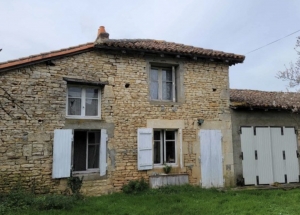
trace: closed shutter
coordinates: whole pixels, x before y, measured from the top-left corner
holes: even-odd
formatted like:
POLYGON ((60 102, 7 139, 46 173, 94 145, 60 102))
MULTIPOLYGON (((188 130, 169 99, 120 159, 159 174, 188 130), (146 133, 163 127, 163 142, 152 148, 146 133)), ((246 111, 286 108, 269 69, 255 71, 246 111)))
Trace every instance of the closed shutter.
POLYGON ((201 130, 200 133, 200 147, 201 165, 201 183, 203 188, 210 188, 211 186, 211 164, 210 155, 211 151, 210 140, 210 132, 207 130, 201 130))
POLYGON ((106 175, 107 161, 107 133, 106 129, 102 129, 101 131, 101 135, 100 150, 100 159, 99 163, 100 171, 100 176, 102 176, 106 175))
POLYGON ((54 134, 53 153, 53 163, 52 174, 52 178, 63 178, 70 177, 71 165, 71 152, 73 136, 73 130, 71 129, 56 129, 58 130, 54 130, 54 134))
POLYGON ((148 170, 153 168, 153 158, 152 139, 152 134, 153 136, 152 128, 139 128, 137 133, 138 151, 138 170, 148 170))
POLYGON ((222 135, 220 130, 201 130, 199 133, 200 138, 200 142, 201 170, 201 177, 202 187, 206 188, 215 187, 223 187, 223 179, 222 144, 222 135))

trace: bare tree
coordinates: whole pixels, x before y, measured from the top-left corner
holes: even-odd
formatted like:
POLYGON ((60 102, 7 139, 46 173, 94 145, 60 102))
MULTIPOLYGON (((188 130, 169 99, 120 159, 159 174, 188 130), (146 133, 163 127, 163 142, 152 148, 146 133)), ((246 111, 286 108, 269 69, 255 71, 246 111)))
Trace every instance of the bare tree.
MULTIPOLYGON (((298 50, 296 50, 300 48, 300 35, 297 39, 296 45, 294 49, 296 49, 295 50, 299 56, 298 61, 297 59, 296 63, 291 62, 289 66, 285 66, 286 68, 285 70, 281 71, 278 72, 276 76, 279 80, 280 79, 284 81, 289 81, 288 88, 292 88, 299 87, 300 85, 300 51, 298 50)), ((299 92, 299 89, 298 90, 299 92)))

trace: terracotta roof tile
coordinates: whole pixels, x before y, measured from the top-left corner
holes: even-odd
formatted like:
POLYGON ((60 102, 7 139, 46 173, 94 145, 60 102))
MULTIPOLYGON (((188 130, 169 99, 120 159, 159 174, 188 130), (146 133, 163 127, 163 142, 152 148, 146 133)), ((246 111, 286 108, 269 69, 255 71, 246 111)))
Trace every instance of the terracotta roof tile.
POLYGON ((160 40, 140 39, 104 39, 99 42, 95 41, 95 47, 102 48, 109 47, 113 47, 118 49, 143 50, 150 50, 156 52, 164 52, 176 54, 186 55, 190 55, 202 57, 211 57, 219 59, 228 59, 233 60, 237 63, 241 63, 245 60, 245 56, 231 53, 227 53, 210 49, 205 49, 198 47, 190 46, 172 42, 168 42, 160 40))
POLYGON ((24 57, 17 59, 11 60, 4 62, 0 62, 0 72, 4 70, 5 69, 13 68, 20 65, 31 63, 43 60, 49 59, 54 57, 58 57, 64 55, 78 52, 82 51, 87 50, 94 47, 94 43, 87 43, 85 44, 84 44, 67 48, 49 52, 39 53, 41 54, 32 55, 28 57, 24 57))
POLYGON ((171 42, 167 42, 162 40, 138 39, 102 39, 100 42, 90 43, 80 45, 49 52, 41 53, 36 55, 32 55, 28 57, 24 57, 17 59, 4 62, 0 62, 0 72, 30 64, 37 62, 44 61, 52 58, 83 51, 96 47, 96 48, 119 49, 131 50, 148 51, 157 53, 158 52, 168 53, 173 54, 186 55, 200 57, 206 57, 223 60, 230 60, 232 64, 238 63, 242 63, 245 58, 243 55, 240 55, 207 49, 171 42))
POLYGON ((295 112, 300 112, 300 93, 290 92, 272 92, 253 90, 244 90, 230 89, 230 106, 233 108, 239 108, 239 107, 243 108, 247 107, 248 108, 273 109, 280 109, 291 110, 295 112))

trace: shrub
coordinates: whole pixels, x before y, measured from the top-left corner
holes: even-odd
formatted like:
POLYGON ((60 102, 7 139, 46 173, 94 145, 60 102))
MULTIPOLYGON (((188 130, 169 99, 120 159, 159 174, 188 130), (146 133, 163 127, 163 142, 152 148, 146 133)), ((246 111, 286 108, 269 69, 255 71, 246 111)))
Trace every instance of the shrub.
POLYGON ((40 210, 60 209, 71 209, 74 204, 76 200, 76 198, 72 196, 66 196, 55 194, 48 194, 46 195, 40 196, 35 199, 35 207, 40 210))
POLYGON ((71 190, 73 195, 77 196, 76 197, 81 199, 82 197, 81 193, 80 195, 80 190, 82 186, 83 180, 83 176, 81 179, 78 177, 69 177, 67 182, 68 186, 71 190))
POLYGON ((149 184, 145 181, 143 177, 139 180, 133 180, 129 181, 129 183, 125 185, 123 185, 122 189, 124 193, 129 194, 136 194, 146 190, 149 188, 149 184))
POLYGON ((163 168, 163 171, 167 174, 171 172, 172 168, 172 166, 165 164, 163 168))

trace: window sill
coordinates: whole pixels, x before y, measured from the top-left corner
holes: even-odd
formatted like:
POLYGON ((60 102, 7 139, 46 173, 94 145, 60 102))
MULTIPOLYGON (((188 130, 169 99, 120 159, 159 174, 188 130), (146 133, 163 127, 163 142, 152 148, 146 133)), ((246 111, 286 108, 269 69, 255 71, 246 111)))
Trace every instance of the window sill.
POLYGON ((99 170, 88 170, 86 171, 77 171, 72 173, 72 177, 76 177, 83 178, 84 181, 89 181, 98 180, 107 179, 107 175, 101 176, 100 177, 100 173, 99 170))
POLYGON ((67 116, 64 118, 69 119, 76 119, 91 120, 101 120, 101 117, 100 116, 92 117, 88 117, 74 116, 67 116))
MULTIPOLYGON (((156 168, 163 168, 166 166, 162 164, 154 164, 153 167, 156 168)), ((178 166, 175 162, 174 164, 170 163, 166 163, 166 165, 176 168, 174 167, 178 167, 178 166)))
POLYGON ((162 101, 158 100, 150 100, 150 102, 149 100, 150 104, 155 105, 180 105, 183 103, 179 102, 168 101, 160 100, 162 101))

